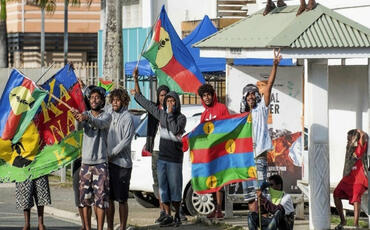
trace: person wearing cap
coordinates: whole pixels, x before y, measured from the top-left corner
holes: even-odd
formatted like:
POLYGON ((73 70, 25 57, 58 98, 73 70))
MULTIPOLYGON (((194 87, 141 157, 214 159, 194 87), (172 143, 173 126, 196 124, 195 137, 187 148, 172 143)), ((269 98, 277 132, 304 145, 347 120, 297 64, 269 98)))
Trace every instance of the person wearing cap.
POLYGON ((81 207, 83 207, 83 216, 86 230, 91 230, 91 207, 92 205, 96 207, 97 224, 98 230, 102 230, 104 223, 105 209, 109 207, 109 180, 107 160, 108 160, 107 147, 107 137, 109 128, 111 121, 111 115, 103 110, 105 103, 105 90, 100 87, 93 87, 89 93, 88 97, 90 110, 80 113, 76 110, 72 110, 73 115, 78 122, 77 127, 79 130, 83 129, 82 160, 80 175, 80 197, 81 207))
POLYGON ((268 125, 267 123, 269 111, 270 98, 272 87, 274 83, 276 75, 277 67, 281 59, 280 50, 276 52, 274 49, 273 66, 266 85, 260 93, 256 85, 252 84, 246 85, 243 89, 243 96, 240 105, 240 112, 251 112, 252 116, 252 134, 253 138, 254 154, 257 171, 258 186, 253 180, 254 187, 259 187, 262 183, 266 181, 267 177, 267 152, 273 149, 272 141, 269 135, 268 125))

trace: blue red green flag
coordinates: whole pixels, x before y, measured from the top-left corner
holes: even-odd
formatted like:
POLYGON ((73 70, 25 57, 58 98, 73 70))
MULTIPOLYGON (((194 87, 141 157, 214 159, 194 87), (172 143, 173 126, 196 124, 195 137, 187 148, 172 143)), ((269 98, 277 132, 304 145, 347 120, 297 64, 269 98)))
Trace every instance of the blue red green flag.
POLYGON ((177 34, 171 23, 163 5, 159 18, 154 27, 154 31, 151 44, 150 46, 143 55, 151 64, 152 68, 156 75, 158 80, 158 85, 167 85, 172 90, 180 94, 188 93, 192 93, 196 94, 198 89, 205 81, 202 74, 189 51, 185 46, 177 34))
POLYGON ((4 140, 11 140, 12 144, 17 143, 24 133, 35 115, 47 93, 39 89, 34 82, 15 69, 13 69, 3 92, 0 102, 0 137, 4 140))
POLYGON ((190 153, 190 158, 192 162, 192 184, 193 190, 200 194, 213 192, 217 191, 227 184, 254 179, 256 178, 256 171, 253 152, 252 129, 252 123, 251 114, 247 113, 233 115, 199 124, 189 135, 190 153))

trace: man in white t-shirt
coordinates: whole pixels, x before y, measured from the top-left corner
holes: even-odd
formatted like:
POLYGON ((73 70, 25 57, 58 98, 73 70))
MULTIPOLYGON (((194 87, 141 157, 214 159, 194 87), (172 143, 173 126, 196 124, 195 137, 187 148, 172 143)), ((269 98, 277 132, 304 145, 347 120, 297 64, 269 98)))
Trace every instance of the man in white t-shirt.
MULTIPOLYGON (((264 196, 261 191, 263 188, 261 190, 257 190, 257 195, 260 199, 261 225, 262 229, 271 230, 280 229, 289 230, 293 230, 294 220, 294 209, 293 202, 290 195, 285 193, 282 188, 283 188, 283 181, 280 175, 274 175, 269 178, 269 182, 266 187, 269 186, 268 197, 264 196)), ((259 218, 258 210, 255 205, 248 216, 248 228, 251 230, 256 230, 260 223, 259 218)))
MULTIPOLYGON (((243 89, 243 95, 241 103, 240 112, 251 112, 252 116, 252 124, 253 134, 252 132, 254 150, 254 154, 257 171, 258 186, 254 184, 255 187, 260 187, 262 183, 266 181, 267 177, 267 152, 273 149, 272 141, 269 135, 267 120, 268 120, 269 109, 271 90, 275 80, 276 75, 277 67, 281 59, 280 50, 276 51, 274 50, 273 66, 266 85, 260 92, 256 85, 252 84, 246 85, 243 89)), ((244 183, 243 186, 247 186, 244 183)))

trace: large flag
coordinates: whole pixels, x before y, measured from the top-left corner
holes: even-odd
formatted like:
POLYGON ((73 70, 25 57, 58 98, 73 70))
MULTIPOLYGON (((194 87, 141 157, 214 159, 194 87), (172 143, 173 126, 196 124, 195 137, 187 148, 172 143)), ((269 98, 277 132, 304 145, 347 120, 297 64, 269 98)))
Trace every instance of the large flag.
POLYGON ((247 113, 233 115, 212 121, 199 124, 189 135, 190 151, 190 158, 192 162, 192 184, 193 190, 200 194, 213 192, 217 191, 227 184, 254 179, 256 178, 256 172, 254 160, 252 136, 252 123, 251 114, 247 113))
POLYGON ((200 71, 188 49, 184 45, 182 41, 177 34, 172 25, 163 6, 159 18, 154 27, 154 31, 151 44, 147 51, 143 55, 151 64, 158 80, 158 85, 167 85, 172 90, 181 94, 186 93, 197 93, 198 87, 205 83, 205 81, 200 71))
POLYGON ((2 140, 11 140, 12 144, 17 143, 24 133, 29 125, 47 93, 39 89, 34 82, 15 69, 13 69, 3 92, 0 102, 0 135, 2 140))
MULTIPOLYGON (((75 120, 71 112, 66 106, 52 98, 49 93, 42 102, 40 107, 35 116, 20 139, 16 144, 12 144, 10 140, 4 140, 0 139, 0 182, 19 182, 28 179, 34 179, 46 175, 63 167, 79 156, 81 147, 82 137, 82 131, 75 131, 75 120)), ((46 90, 63 101, 70 106, 75 108, 82 112, 85 110, 81 89, 73 70, 68 64, 41 86, 46 90)))

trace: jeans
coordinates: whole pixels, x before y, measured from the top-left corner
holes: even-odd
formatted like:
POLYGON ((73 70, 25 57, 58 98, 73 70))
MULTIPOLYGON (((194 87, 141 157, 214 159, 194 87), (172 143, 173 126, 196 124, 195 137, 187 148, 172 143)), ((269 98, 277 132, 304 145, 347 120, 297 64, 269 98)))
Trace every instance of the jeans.
MULTIPOLYGON (((286 229, 286 227, 284 219, 284 214, 279 210, 275 212, 275 214, 271 217, 267 217, 261 216, 261 222, 262 230, 277 230, 275 229, 284 230, 286 229)), ((257 230, 259 227, 259 217, 258 213, 254 212, 251 212, 248 216, 248 226, 249 230, 257 230)))
POLYGON ((158 177, 159 191, 161 199, 161 202, 165 203, 170 202, 181 202, 182 198, 182 163, 177 163, 160 160, 158 158, 157 165, 157 173, 158 177))
POLYGON ((248 187, 260 188, 263 183, 267 181, 267 159, 262 157, 258 158, 257 158, 255 162, 256 163, 257 179, 259 180, 243 181, 242 183, 243 187, 243 191, 244 193, 248 193, 248 187))

